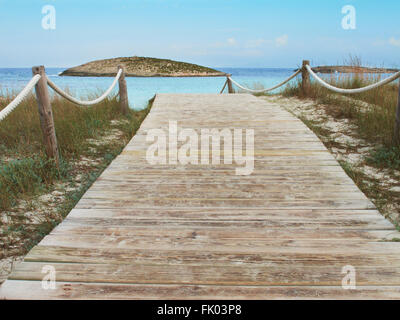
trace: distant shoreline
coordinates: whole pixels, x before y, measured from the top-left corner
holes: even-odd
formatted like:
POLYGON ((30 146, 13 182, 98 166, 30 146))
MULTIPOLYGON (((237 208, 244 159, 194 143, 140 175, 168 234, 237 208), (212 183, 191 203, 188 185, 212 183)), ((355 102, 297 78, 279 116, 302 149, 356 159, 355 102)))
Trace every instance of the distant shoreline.
POLYGON ((394 73, 400 71, 399 69, 387 68, 374 68, 368 67, 348 66, 318 66, 311 69, 315 72, 322 73, 379 73, 383 74, 394 73))

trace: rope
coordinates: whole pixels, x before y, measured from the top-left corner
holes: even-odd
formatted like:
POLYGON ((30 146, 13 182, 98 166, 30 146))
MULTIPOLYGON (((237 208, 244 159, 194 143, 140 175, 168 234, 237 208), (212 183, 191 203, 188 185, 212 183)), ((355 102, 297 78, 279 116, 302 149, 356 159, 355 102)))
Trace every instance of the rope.
POLYGON ((228 78, 238 87, 246 91, 254 93, 262 93, 275 90, 276 89, 284 85, 297 76, 301 71, 301 69, 300 69, 291 76, 279 84, 271 88, 259 90, 254 90, 247 88, 244 87, 229 77, 228 78))
POLYGON ((374 89, 389 83, 399 78, 400 78, 400 72, 397 73, 388 78, 383 80, 379 82, 362 88, 354 89, 348 89, 338 88, 331 85, 327 83, 315 74, 309 65, 305 65, 308 71, 314 78, 317 82, 326 88, 335 92, 345 94, 352 94, 365 92, 369 90, 374 89))
POLYGON ((63 97, 71 102, 76 104, 79 105, 83 105, 88 106, 96 104, 104 100, 111 92, 114 88, 118 81, 122 73, 122 69, 119 69, 119 70, 112 84, 101 96, 94 100, 90 101, 82 101, 75 98, 71 96, 57 86, 47 77, 47 82, 50 87, 56 92, 63 97))
POLYGON ((32 78, 23 90, 17 95, 15 99, 2 110, 0 112, 0 122, 6 118, 26 97, 31 91, 41 78, 42 77, 38 74, 33 77, 32 78))

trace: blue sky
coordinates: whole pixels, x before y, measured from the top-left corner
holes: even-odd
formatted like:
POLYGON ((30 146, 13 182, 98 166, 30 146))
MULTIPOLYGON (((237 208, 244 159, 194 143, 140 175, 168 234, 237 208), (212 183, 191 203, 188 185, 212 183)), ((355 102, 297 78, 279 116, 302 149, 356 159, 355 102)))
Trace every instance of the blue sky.
POLYGON ((92 0, 0 0, 0 36, 2 43, 0 51, 0 67, 29 67, 40 64, 50 67, 68 67, 96 59, 134 55, 176 59, 216 67, 293 67, 298 65, 302 59, 310 59, 314 65, 342 63, 350 54, 360 56, 365 64, 400 68, 400 1, 396 0, 303 0, 247 0, 92 0), (42 8, 46 5, 53 5, 56 10, 56 30, 46 30, 42 28, 42 8), (342 7, 346 5, 353 5, 356 9, 356 30, 344 30, 341 23, 343 16, 342 7))

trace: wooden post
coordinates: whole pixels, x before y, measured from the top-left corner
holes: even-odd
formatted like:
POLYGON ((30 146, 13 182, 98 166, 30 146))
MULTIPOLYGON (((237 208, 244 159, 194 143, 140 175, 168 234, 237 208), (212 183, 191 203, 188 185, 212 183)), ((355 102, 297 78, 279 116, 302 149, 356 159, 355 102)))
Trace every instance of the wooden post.
POLYGON ((396 113, 395 127, 394 134, 394 140, 396 144, 400 145, 400 80, 399 82, 399 88, 398 101, 396 113))
POLYGON ((236 92, 234 91, 232 81, 230 79, 231 74, 227 74, 227 78, 228 90, 229 94, 232 94, 236 92))
POLYGON ((310 88, 310 75, 307 69, 306 70, 306 65, 310 65, 310 61, 306 60, 303 60, 302 67, 302 89, 304 94, 307 95, 308 95, 310 88))
POLYGON ((125 68, 122 66, 118 66, 118 72, 120 68, 121 70, 122 68, 122 73, 119 79, 119 95, 120 109, 123 114, 128 114, 129 110, 129 102, 128 97, 127 86, 125 76, 125 68))
POLYGON ((41 74, 41 78, 36 85, 35 88, 41 127, 46 153, 48 158, 56 160, 55 161, 58 167, 59 165, 59 155, 56 136, 53 115, 51 106, 49 93, 47 84, 47 80, 44 66, 34 66, 32 70, 33 75, 41 74))

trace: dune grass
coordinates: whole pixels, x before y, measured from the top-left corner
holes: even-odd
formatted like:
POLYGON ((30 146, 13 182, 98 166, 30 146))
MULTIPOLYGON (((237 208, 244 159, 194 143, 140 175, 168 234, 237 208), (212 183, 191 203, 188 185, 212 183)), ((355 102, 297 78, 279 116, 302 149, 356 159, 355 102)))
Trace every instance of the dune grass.
MULTIPOLYGON (((71 171, 71 163, 83 156, 89 156, 92 152, 91 140, 99 137, 111 128, 113 119, 118 121, 118 128, 122 133, 121 141, 127 142, 134 134, 148 112, 148 108, 141 111, 132 111, 126 116, 121 113, 117 97, 112 97, 95 106, 89 107, 83 107, 77 106, 61 98, 54 96, 51 103, 53 110, 57 139, 60 153, 60 167, 56 167, 53 161, 47 159, 42 141, 42 136, 35 97, 31 95, 21 103, 13 113, 0 123, 0 211, 9 209, 16 205, 19 199, 25 199, 42 192, 58 181, 67 178, 71 171)), ((9 96, 0 100, 3 108, 13 97, 9 96)), ((109 150, 108 154, 114 154, 122 148, 118 143, 115 150, 109 150)))
MULTIPOLYGON (((399 142, 394 139, 394 131, 399 87, 397 82, 392 83, 360 94, 342 95, 336 94, 312 81, 309 92, 306 95, 301 88, 301 81, 299 80, 286 87, 281 93, 286 97, 295 96, 302 99, 307 98, 313 99, 317 102, 328 106, 327 110, 334 118, 341 119, 349 119, 352 123, 356 125, 358 134, 364 139, 375 144, 377 147, 368 160, 375 165, 387 168, 400 169, 399 161, 400 157, 400 147, 399 142)), ((359 88, 381 80, 380 76, 368 74, 359 73, 351 75, 331 75, 328 82, 338 87, 345 88, 359 88)))

